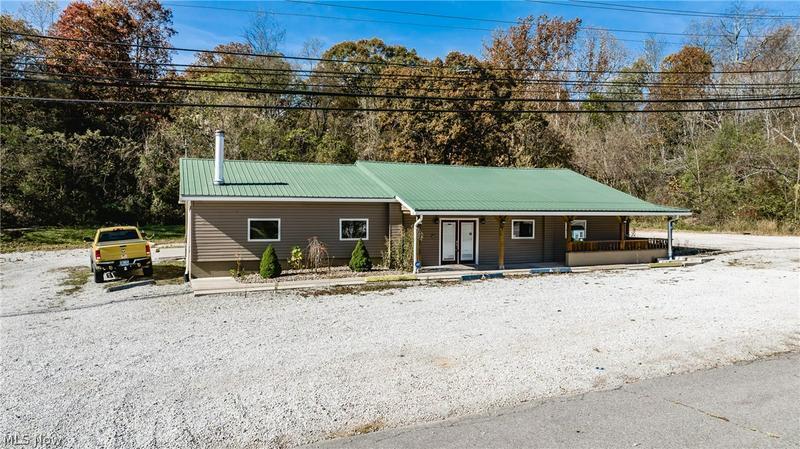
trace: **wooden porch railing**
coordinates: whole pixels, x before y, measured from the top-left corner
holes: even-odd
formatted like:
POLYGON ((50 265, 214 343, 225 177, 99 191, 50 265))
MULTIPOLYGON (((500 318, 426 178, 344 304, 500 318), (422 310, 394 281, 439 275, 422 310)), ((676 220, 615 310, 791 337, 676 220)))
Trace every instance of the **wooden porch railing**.
POLYGON ((668 245, 667 239, 653 238, 632 238, 624 240, 607 240, 585 241, 577 241, 567 242, 567 252, 585 252, 608 251, 642 250, 653 249, 666 249, 668 245))

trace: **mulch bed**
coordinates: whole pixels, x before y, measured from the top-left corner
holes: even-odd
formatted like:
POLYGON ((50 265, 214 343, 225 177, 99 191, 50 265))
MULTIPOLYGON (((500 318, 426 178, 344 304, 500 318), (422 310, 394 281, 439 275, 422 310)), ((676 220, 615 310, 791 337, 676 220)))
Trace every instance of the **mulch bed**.
POLYGON ((288 270, 284 270, 279 277, 272 279, 265 279, 261 277, 259 273, 250 273, 235 279, 242 283, 270 283, 275 282, 329 279, 333 279, 355 277, 380 276, 408 274, 402 271, 387 269, 381 267, 377 267, 370 271, 364 272, 355 272, 351 270, 346 266, 338 266, 327 269, 311 270, 313 269, 288 270))

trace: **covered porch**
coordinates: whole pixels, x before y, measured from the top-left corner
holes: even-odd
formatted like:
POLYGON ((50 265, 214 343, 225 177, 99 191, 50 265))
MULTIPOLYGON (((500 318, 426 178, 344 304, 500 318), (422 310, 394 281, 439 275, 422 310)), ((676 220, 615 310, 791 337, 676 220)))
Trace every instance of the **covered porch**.
POLYGON ((585 229, 574 230, 576 224, 579 228, 582 223, 572 217, 564 217, 566 230, 565 261, 566 266, 580 266, 643 263, 648 263, 663 259, 672 259, 672 227, 676 217, 666 216, 667 238, 639 238, 630 236, 630 216, 617 216, 618 226, 618 239, 589 240, 585 229))
POLYGON ((451 212, 446 215, 426 215, 409 213, 409 223, 414 228, 415 240, 419 226, 422 245, 415 245, 414 252, 415 272, 451 271, 455 269, 468 270, 519 269, 648 263, 672 257, 671 228, 677 216, 664 216, 667 238, 641 238, 630 235, 630 216, 605 213, 588 215, 563 215, 552 213, 510 213, 506 215, 472 214, 462 217, 451 212), (466 247, 470 256, 465 262, 462 249, 466 247), (468 223, 464 229, 451 230, 461 223, 468 223))

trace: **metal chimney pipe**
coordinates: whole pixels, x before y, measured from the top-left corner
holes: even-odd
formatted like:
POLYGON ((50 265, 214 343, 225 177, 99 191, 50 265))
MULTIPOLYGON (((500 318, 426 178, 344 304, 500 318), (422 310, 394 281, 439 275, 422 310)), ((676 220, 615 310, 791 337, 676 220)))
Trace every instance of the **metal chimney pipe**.
POLYGON ((224 184, 224 131, 220 130, 215 130, 215 153, 214 176, 213 181, 215 185, 219 185, 224 184))

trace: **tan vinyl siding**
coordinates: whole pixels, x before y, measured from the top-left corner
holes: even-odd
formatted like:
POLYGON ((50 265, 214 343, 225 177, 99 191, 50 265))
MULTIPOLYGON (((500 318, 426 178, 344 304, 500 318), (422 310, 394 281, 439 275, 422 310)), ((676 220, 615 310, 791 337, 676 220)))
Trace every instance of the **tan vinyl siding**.
POLYGON ((400 238, 402 232, 403 226, 403 215, 401 205, 398 203, 388 203, 389 223, 389 235, 391 239, 396 239, 400 238))
POLYGON ((553 258, 545 259, 544 248, 544 236, 542 231, 543 225, 543 217, 508 217, 505 226, 505 264, 516 264, 541 262, 546 260, 551 261, 553 258), (513 220, 534 220, 534 239, 513 239, 513 220))
MULTIPOLYGON (((399 237, 402 228, 410 232, 416 217, 403 212, 399 203, 246 202, 194 202, 190 205, 192 221, 189 225, 192 247, 191 256, 199 275, 223 272, 227 265, 239 258, 247 265, 253 265, 247 261, 257 261, 268 244, 273 244, 281 260, 285 260, 295 244, 305 249, 308 237, 317 236, 328 246, 332 264, 346 264, 356 242, 339 240, 339 218, 369 218, 369 239, 365 242, 371 255, 376 262, 380 259, 387 236, 399 237), (277 242, 247 242, 248 218, 279 218, 281 222, 281 239, 277 242)), ((505 229, 505 265, 545 262, 565 262, 565 236, 564 217, 556 216, 508 217, 505 229), (535 220, 535 239, 512 239, 513 220, 530 219, 535 220)), ((477 252, 480 266, 497 266, 499 222, 497 216, 465 217, 478 219, 477 252)), ((448 217, 425 216, 421 227, 420 256, 423 266, 439 265, 440 249, 439 223, 434 222, 448 217)), ((587 220, 587 240, 615 240, 619 238, 619 222, 617 217, 593 217, 574 217, 587 220)))
MULTIPOLYGON (((499 228, 499 220, 493 216, 488 217, 484 217, 486 223, 480 223, 480 217, 479 220, 478 249, 479 259, 478 263, 481 265, 496 265, 498 261, 499 242, 498 238, 499 228)), ((509 249, 508 243, 506 246, 506 257, 508 259, 509 249)))
POLYGON ((194 225, 192 234, 192 261, 197 262, 234 261, 239 257, 244 261, 259 259, 267 245, 272 244, 281 260, 288 258, 292 247, 296 245, 305 248, 309 237, 316 236, 327 245, 333 264, 346 264, 356 243, 356 241, 339 241, 339 218, 369 218, 369 235, 365 243, 370 254, 376 261, 380 259, 389 229, 389 203, 371 203, 271 202, 196 202, 191 203, 194 225), (248 242, 248 218, 277 218, 281 219, 280 242, 248 242))
MULTIPOLYGON (((542 218, 541 222, 542 226, 543 246, 544 261, 561 262, 565 261, 566 242, 565 237, 564 218, 559 216, 547 216, 542 218)), ((537 221, 537 226, 540 224, 537 221)))
MULTIPOLYGON (((438 265, 439 251, 439 225, 434 223, 434 217, 430 216, 426 216, 423 220, 421 228, 422 237, 420 242, 421 260, 423 266, 427 266, 438 265)), ((415 218, 412 217, 412 226, 415 218)))
MULTIPOLYGON (((551 221, 552 217, 532 216, 507 216, 504 232, 505 248, 505 256, 504 261, 505 265, 543 262, 548 261, 558 261, 560 256, 554 252, 555 242, 548 242, 545 233, 548 223, 545 221, 551 221), (513 239, 513 220, 534 220, 534 239, 513 239)), ((499 248, 499 217, 486 217, 486 223, 481 225, 480 265, 497 265, 499 248)), ((563 259, 563 253, 560 257, 563 259)))
POLYGON ((576 217, 576 219, 583 219, 587 220, 587 240, 619 240, 620 224, 618 217, 614 216, 592 216, 588 217, 576 217))

